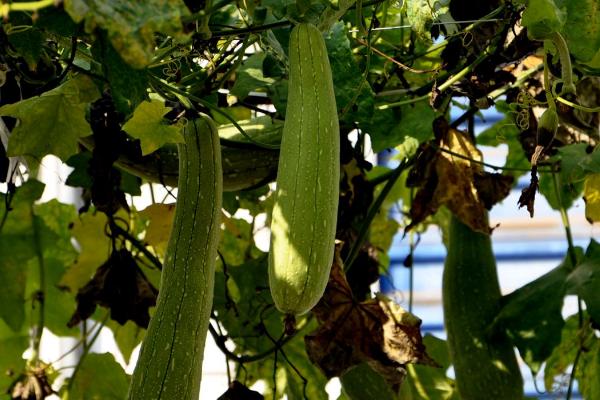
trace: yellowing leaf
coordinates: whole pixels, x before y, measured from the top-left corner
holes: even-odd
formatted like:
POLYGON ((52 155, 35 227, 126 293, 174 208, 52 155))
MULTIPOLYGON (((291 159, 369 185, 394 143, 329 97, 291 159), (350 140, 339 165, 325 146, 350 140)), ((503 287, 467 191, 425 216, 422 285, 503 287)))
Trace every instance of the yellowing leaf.
POLYGON ((78 151, 78 138, 91 135, 91 129, 85 118, 87 104, 93 101, 99 97, 99 92, 92 80, 88 77, 82 75, 68 81, 54 89, 44 93, 40 96, 31 98, 15 103, 6 105, 0 108, 0 116, 10 116, 19 119, 20 123, 12 132, 9 142, 8 151, 8 156, 27 156, 34 165, 39 163, 42 157, 48 154, 53 154, 65 161, 70 156, 78 151))
MULTIPOLYGON (((487 220, 485 203, 501 200, 493 196, 489 196, 484 185, 480 188, 477 187, 475 177, 483 174, 481 165, 482 157, 481 153, 470 141, 464 133, 446 126, 440 129, 439 151, 432 147, 426 147, 411 174, 415 176, 416 184, 420 187, 411 206, 410 215, 412 220, 405 230, 408 231, 434 213, 443 205, 447 206, 462 222, 478 232, 489 234, 490 230, 487 220), (482 201, 482 194, 486 194, 485 198, 487 202, 482 201)), ((494 188, 510 188, 508 184, 502 185, 486 185, 494 188)), ((503 191, 508 195, 508 190, 503 191)))
POLYGON ((123 130, 134 137, 140 139, 143 156, 151 153, 167 143, 179 143, 184 141, 181 133, 182 125, 170 125, 162 118, 170 109, 165 107, 164 103, 158 100, 143 101, 135 110, 132 118, 123 125, 123 130))
POLYGON ((586 218, 591 224, 600 220, 600 173, 596 173, 587 176, 585 180, 584 187, 584 191, 583 198, 586 204, 585 212, 586 218))
POLYGON ((144 217, 149 219, 149 224, 146 229, 145 242, 160 249, 164 248, 169 239, 175 211, 175 204, 152 204, 139 213, 144 217))
POLYGON ((108 220, 105 214, 98 212, 95 214, 83 214, 80 219, 74 222, 72 229, 72 233, 80 248, 80 253, 74 264, 70 267, 61 280, 61 284, 70 288, 75 291, 87 283, 94 274, 97 268, 103 264, 108 259, 111 249, 111 241, 105 234, 108 220))
POLYGON ((181 39, 185 37, 181 17, 190 13, 184 3, 177 0, 154 0, 138 1, 116 0, 65 0, 64 5, 65 10, 77 24, 85 19, 85 28, 88 33, 92 33, 98 28, 105 29, 113 46, 125 61, 133 67, 139 69, 145 67, 152 61, 155 45, 154 32, 159 32, 181 39))

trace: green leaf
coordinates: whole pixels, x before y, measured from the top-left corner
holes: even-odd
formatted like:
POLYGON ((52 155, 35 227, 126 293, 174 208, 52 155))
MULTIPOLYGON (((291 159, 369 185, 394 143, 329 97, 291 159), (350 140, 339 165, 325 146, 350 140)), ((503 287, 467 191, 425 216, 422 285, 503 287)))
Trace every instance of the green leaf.
MULTIPOLYGON (((566 288, 566 280, 571 267, 568 258, 560 266, 513 292, 504 298, 502 308, 492 324, 492 331, 506 330, 509 337, 517 347, 523 359, 531 370, 534 377, 538 373, 543 362, 549 357, 553 350, 561 341, 560 333, 564 323, 561 312, 566 288), (527 318, 522 317, 527 314, 527 318)), ((582 251, 579 247, 577 252, 582 255, 582 251)))
POLYGON ((553 0, 529 0, 525 11, 522 16, 521 24, 529 30, 527 31, 529 38, 536 40, 542 40, 549 39, 552 33, 561 30, 565 22, 566 16, 566 12, 558 7, 553 0))
POLYGON ((600 173, 596 173, 586 177, 584 184, 584 189, 583 198, 586 204, 585 209, 585 215, 587 220, 591 223, 600 221, 600 173))
POLYGON ((13 332, 1 319, 0 321, 0 353, 0 393, 6 393, 13 380, 17 378, 20 373, 24 370, 25 365, 25 361, 22 356, 24 352, 27 348, 29 343, 29 335, 24 331, 17 333, 13 332))
POLYGON ((111 249, 111 241, 105 234, 106 226, 108 221, 105 214, 98 212, 94 214, 90 213, 83 214, 73 223, 72 230, 72 235, 77 241, 80 248, 80 252, 78 258, 69 268, 63 276, 60 283, 61 286, 67 286, 74 292, 86 284, 93 275, 98 267, 102 265, 109 257, 111 249))
POLYGON ((114 358, 110 353, 98 354, 91 353, 87 355, 83 360, 68 397, 71 400, 121 400, 126 398, 130 379, 121 366, 116 362, 114 358))
POLYGON ((273 348, 273 343, 264 332, 268 331, 271 337, 279 337, 283 331, 282 315, 272 307, 273 302, 268 287, 267 261, 266 254, 258 259, 248 261, 241 265, 228 265, 215 273, 215 283, 214 308, 219 316, 219 320, 236 346, 236 354, 255 354, 273 348))
MULTIPOLYGON (((83 151, 70 157, 66 162, 67 165, 73 168, 65 183, 69 186, 87 188, 91 188, 93 184, 93 179, 89 172, 89 168, 92 157, 92 153, 87 151, 83 151)), ((140 178, 123 170, 118 170, 118 173, 121 177, 119 189, 126 193, 136 196, 141 195, 141 189, 140 188, 141 182, 140 178)))
MULTIPOLYGON (((61 336, 74 336, 79 334, 79 329, 69 329, 66 325, 72 312, 75 308, 75 299, 72 293, 61 288, 60 281, 65 272, 66 266, 71 265, 78 255, 71 242, 71 232, 69 228, 70 223, 76 219, 77 213, 74 206, 60 203, 56 199, 52 201, 35 206, 35 213, 38 220, 38 234, 43 260, 43 265, 45 273, 45 287, 43 288, 45 297, 45 326, 55 334, 61 336)), ((31 298, 36 290, 40 290, 39 271, 39 260, 31 259, 28 264, 29 273, 28 288, 31 298)))
POLYGON ((299 400, 307 399, 323 399, 328 397, 325 391, 325 386, 328 380, 320 370, 309 359, 305 349, 303 335, 298 335, 284 346, 283 349, 289 362, 283 361, 279 361, 286 369, 287 384, 291 386, 293 395, 290 399, 295 398, 299 400), (300 376, 306 380, 306 387, 304 387, 304 382, 300 376))
MULTIPOLYGON (((600 0, 577 0, 579 1, 555 0, 558 6, 566 9, 567 19, 564 27, 561 31, 567 42, 569 48, 569 52, 580 62, 591 64, 593 60, 600 52, 600 18, 597 17, 600 13, 600 0)), ((600 67, 598 64, 596 68, 600 67)))
POLYGON ((376 372, 366 363, 362 363, 346 371, 340 378, 342 389, 342 393, 350 400, 376 399, 381 400, 393 400, 397 398, 396 394, 393 391, 382 376, 376 372))
POLYGON ((400 393, 402 399, 411 400, 458 400, 458 393, 454 381, 447 376, 446 372, 450 365, 450 358, 447 343, 443 340, 429 334, 425 334, 423 341, 426 346, 427 352, 442 368, 437 368, 415 364, 406 365, 408 374, 406 381, 402 384, 400 393))
POLYGON ((578 371, 577 378, 579 383, 579 387, 584 399, 596 399, 600 398, 600 371, 600 339, 596 338, 581 356, 580 365, 578 365, 578 371))
POLYGON ((135 69, 125 62, 109 41, 104 32, 94 44, 91 49, 94 57, 102 66, 109 83, 112 96, 117 110, 125 115, 129 115, 141 102, 147 99, 148 74, 146 69, 135 69))
POLYGON ((568 183, 564 183, 564 181, 560 179, 562 172, 558 176, 559 182, 558 186, 559 192, 557 194, 553 174, 551 173, 541 173, 539 181, 539 191, 546 199, 551 207, 556 210, 560 210, 561 208, 568 209, 572 206, 575 200, 579 198, 582 192, 583 186, 583 182, 568 183))
POLYGON ((126 363, 129 363, 132 352, 143 340, 146 330, 140 327, 132 321, 127 321, 125 325, 121 325, 112 320, 111 320, 106 324, 112 331, 118 347, 126 363))
POLYGON ((151 153, 167 143, 179 143, 183 142, 183 137, 181 133, 182 125, 170 125, 163 117, 170 109, 166 107, 163 102, 154 99, 149 101, 145 101, 138 105, 133 114, 133 117, 124 124, 122 129, 135 138, 140 139, 143 156, 151 153))
POLYGON ((363 70, 361 71, 353 55, 351 45, 347 35, 347 31, 344 22, 337 22, 325 36, 326 45, 332 72, 337 107, 339 112, 344 112, 340 120, 349 124, 357 123, 362 127, 367 127, 371 121, 374 110, 374 93, 371 88, 369 83, 365 79, 363 70))
POLYGON ((38 164, 45 155, 52 154, 64 160, 78 151, 78 138, 91 135, 91 129, 85 118, 87 104, 98 98, 99 93, 93 81, 87 76, 79 75, 54 89, 44 93, 40 96, 27 99, 0 107, 0 116, 11 116, 19 119, 20 123, 12 132, 9 142, 8 151, 9 156, 26 156, 34 165, 38 164))
MULTIPOLYGON (((552 391, 555 383, 556 377, 565 374, 568 367, 573 363, 582 339, 582 333, 579 327, 579 319, 578 315, 572 315, 565 320, 565 324, 561 333, 561 342, 553 351, 546 361, 544 372, 544 383, 547 391, 552 391)), ((563 381, 563 379, 558 379, 558 381, 563 381)))
POLYGON ((37 11, 38 17, 35 21, 35 26, 40 29, 65 37, 71 37, 77 35, 78 27, 62 7, 47 7, 37 11))
POLYGON ((438 19, 440 15, 445 13, 449 10, 447 6, 442 6, 440 2, 432 2, 428 0, 407 0, 407 6, 406 10, 408 23, 409 23, 420 38, 427 41, 431 41, 431 36, 430 31, 433 21, 438 19))
POLYGON ((375 112, 374 117, 367 131, 371 136, 373 150, 376 152, 404 143, 407 137, 412 137, 422 143, 433 137, 432 123, 436 116, 435 113, 426 102, 418 102, 397 108, 380 111, 375 112))
POLYGON ((600 243, 592 239, 586 251, 584 258, 574 271, 570 273, 567 279, 567 290, 569 294, 576 294, 582 298, 586 304, 588 313, 596 323, 600 324, 600 291, 600 243))
MULTIPOLYGON (((480 145, 494 146, 495 147, 505 143, 508 147, 508 153, 504 167, 511 168, 517 168, 525 170, 530 169, 530 164, 526 157, 519 139, 519 130, 511 117, 507 116, 494 124, 489 128, 480 133, 477 137, 477 143, 480 145)), ((506 172, 517 178, 525 173, 524 171, 507 170, 506 172)), ((514 180, 516 185, 517 179, 514 180)))
POLYGON ((155 47, 154 33, 159 32, 180 39, 185 39, 181 17, 190 14, 184 2, 176 0, 150 0, 142 2, 132 2, 124 0, 65 0, 64 7, 74 21, 78 23, 84 20, 86 32, 93 33, 97 28, 105 29, 113 46, 123 59, 134 68, 141 69, 151 63, 155 47))
POLYGON ((0 316, 12 330, 18 331, 24 322, 25 314, 25 293, 27 278, 27 270, 26 265, 28 260, 35 256, 33 228, 33 202, 41 196, 44 188, 43 184, 34 180, 29 180, 15 191, 16 192, 9 203, 4 195, 0 200, 2 204, 10 204, 10 211, 3 209, 0 221, 6 218, 0 232, 0 282, 6 283, 0 293, 0 316))
POLYGON ((87 151, 83 151, 73 155, 66 160, 66 164, 73 169, 67 178, 66 185, 75 187, 90 188, 92 187, 93 181, 91 176, 88 171, 90 161, 92 157, 92 153, 87 151))
POLYGON ((261 52, 251 55, 241 66, 236 73, 236 80, 231 90, 231 94, 243 99, 248 96, 249 92, 267 88, 276 81, 274 78, 264 76, 263 69, 263 64, 266 54, 261 52))
POLYGON ((44 42, 44 37, 41 31, 36 28, 32 27, 29 29, 23 30, 19 30, 15 33, 8 35, 8 40, 15 49, 25 60, 31 70, 35 70, 42 53, 42 46, 44 42))
POLYGON ((284 17, 287 11, 287 7, 294 4, 296 0, 262 0, 261 4, 271 10, 271 11, 276 18, 280 19, 284 17))

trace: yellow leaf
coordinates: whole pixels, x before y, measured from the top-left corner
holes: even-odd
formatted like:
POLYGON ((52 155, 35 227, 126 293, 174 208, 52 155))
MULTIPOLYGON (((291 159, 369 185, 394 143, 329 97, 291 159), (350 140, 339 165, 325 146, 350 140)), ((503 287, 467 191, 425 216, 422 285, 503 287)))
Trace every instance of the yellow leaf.
POLYGON ((74 222, 72 229, 72 234, 79 246, 79 255, 77 259, 62 277, 61 284, 70 288, 75 291, 85 285, 93 276, 97 268, 103 264, 109 258, 111 250, 111 242, 110 238, 106 236, 106 227, 108 220, 104 213, 98 212, 94 214, 88 213, 82 215, 79 219, 74 222))
POLYGON ((595 173, 597 174, 592 174, 586 177, 584 185, 584 193, 583 198, 586 204, 585 214, 588 221, 592 223, 600 221, 600 173, 595 173))
POLYGON ((175 204, 152 204, 139 213, 150 221, 148 227, 146 228, 145 241, 148 244, 162 250, 168 242, 175 212, 175 204))

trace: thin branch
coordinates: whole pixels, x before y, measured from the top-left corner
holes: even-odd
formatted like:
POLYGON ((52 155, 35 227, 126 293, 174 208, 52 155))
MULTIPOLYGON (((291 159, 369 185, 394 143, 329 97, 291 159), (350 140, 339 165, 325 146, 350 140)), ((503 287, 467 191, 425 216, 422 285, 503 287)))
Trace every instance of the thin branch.
POLYGON ((238 36, 265 31, 270 29, 274 29, 289 26, 292 24, 291 21, 286 20, 273 23, 255 26, 251 26, 246 28, 234 29, 225 30, 212 32, 212 38, 218 38, 230 36, 238 36))
POLYGON ((365 46, 369 46, 372 51, 381 56, 405 70, 413 73, 420 74, 436 72, 440 69, 439 68, 427 70, 423 70, 415 69, 411 67, 400 62, 392 57, 389 56, 380 50, 367 43, 363 40, 359 38, 355 39, 361 44, 365 46))
POLYGON ((277 343, 273 347, 255 355, 245 355, 239 356, 227 348, 225 342, 226 344, 227 337, 219 334, 213 326, 209 323, 209 331, 218 348, 231 360, 240 364, 249 363, 262 360, 281 349, 281 348, 295 336, 295 334, 287 336, 277 343))
POLYGON ((116 234, 121 236, 131 243, 135 247, 143 253, 152 263, 155 266, 160 270, 162 270, 162 264, 158 258, 150 252, 142 242, 141 242, 127 231, 116 224, 111 222, 110 227, 111 231, 116 234))

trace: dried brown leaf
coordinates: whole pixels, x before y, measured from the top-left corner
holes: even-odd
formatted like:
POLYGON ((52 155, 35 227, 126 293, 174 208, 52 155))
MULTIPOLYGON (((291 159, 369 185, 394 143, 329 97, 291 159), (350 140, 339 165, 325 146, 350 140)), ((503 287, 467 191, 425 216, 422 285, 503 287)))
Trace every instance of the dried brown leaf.
POLYGON ((511 190, 514 181, 514 177, 509 175, 504 175, 497 173, 482 172, 474 174, 474 183, 480 198, 486 209, 490 210, 495 204, 507 197, 511 190))
POLYGON ((475 184, 475 175, 482 175, 482 155, 465 134, 452 128, 446 127, 445 130, 436 125, 436 137, 439 142, 439 149, 435 157, 430 155, 426 159, 432 164, 426 168, 420 166, 426 173, 418 190, 410 210, 411 222, 406 231, 420 223, 429 216, 434 214, 442 205, 446 206, 462 221, 476 231, 489 234, 490 230, 486 217, 486 208, 475 184))
POLYGON ((328 378, 339 376, 349 368, 362 362, 367 362, 392 385, 400 384, 406 374, 403 364, 410 363, 436 365, 427 354, 421 340, 420 329, 421 320, 381 296, 377 298, 359 302, 354 297, 343 272, 341 261, 337 253, 325 294, 313 311, 320 324, 318 329, 305 337, 305 342, 308 355, 312 362, 319 366, 328 378))

